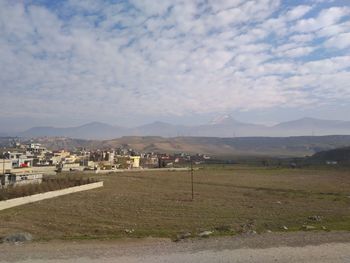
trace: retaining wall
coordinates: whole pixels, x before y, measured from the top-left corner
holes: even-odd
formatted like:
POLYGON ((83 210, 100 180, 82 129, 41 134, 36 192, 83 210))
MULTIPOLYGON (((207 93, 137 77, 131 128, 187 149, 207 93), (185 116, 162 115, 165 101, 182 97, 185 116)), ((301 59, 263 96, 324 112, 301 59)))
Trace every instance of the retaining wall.
POLYGON ((2 210, 10 208, 17 206, 35 202, 60 196, 78 192, 83 191, 89 190, 101 187, 103 186, 103 182, 95 182, 97 183, 92 183, 79 186, 72 187, 64 189, 53 191, 37 194, 29 196, 11 199, 10 200, 0 201, 0 210, 2 210))

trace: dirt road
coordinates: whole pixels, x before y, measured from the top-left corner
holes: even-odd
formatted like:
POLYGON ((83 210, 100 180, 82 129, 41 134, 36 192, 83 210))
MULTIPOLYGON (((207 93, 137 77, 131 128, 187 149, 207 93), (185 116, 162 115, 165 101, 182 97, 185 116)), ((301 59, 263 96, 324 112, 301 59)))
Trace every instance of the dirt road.
POLYGON ((168 240, 157 239, 102 241, 87 241, 71 242, 55 241, 44 243, 35 242, 26 244, 0 244, 0 262, 24 262, 28 263, 37 262, 61 262, 65 263, 76 262, 86 262, 90 263, 105 262, 124 262, 128 263, 139 262, 169 262, 211 262, 257 262, 261 263, 268 262, 316 262, 350 262, 350 232, 313 233, 307 232, 297 233, 273 233, 261 235, 203 239, 199 240, 188 240, 175 243, 168 240))

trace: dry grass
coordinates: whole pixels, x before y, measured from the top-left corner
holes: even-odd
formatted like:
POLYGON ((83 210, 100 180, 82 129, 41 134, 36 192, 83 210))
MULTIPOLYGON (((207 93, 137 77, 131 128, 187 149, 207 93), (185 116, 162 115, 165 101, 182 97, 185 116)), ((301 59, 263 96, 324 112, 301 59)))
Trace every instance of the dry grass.
POLYGON ((53 239, 116 238, 125 236, 140 237, 146 236, 173 237, 179 232, 186 231, 196 233, 200 231, 217 229, 216 234, 230 234, 251 229, 259 232, 267 230, 280 231, 282 226, 286 226, 291 230, 298 230, 305 223, 314 225, 318 228, 324 226, 331 230, 350 230, 350 173, 344 170, 298 170, 251 167, 215 166, 195 171, 195 201, 191 201, 189 172, 153 172, 121 173, 96 177, 105 182, 104 188, 65 196, 19 207, 0 212, 0 236, 17 231, 26 231, 31 233, 38 239, 53 239), (320 216, 324 219, 320 222, 308 222, 308 216, 320 216), (135 229, 133 233, 126 233, 124 229, 135 229))

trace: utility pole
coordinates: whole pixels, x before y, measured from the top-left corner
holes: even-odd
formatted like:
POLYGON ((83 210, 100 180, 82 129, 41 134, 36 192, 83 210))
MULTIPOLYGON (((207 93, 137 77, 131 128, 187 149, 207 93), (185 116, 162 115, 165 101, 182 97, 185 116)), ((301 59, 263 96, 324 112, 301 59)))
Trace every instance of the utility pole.
POLYGON ((5 174, 5 155, 3 152, 2 154, 3 168, 3 177, 5 174))
POLYGON ((2 156, 3 166, 3 173, 1 177, 0 178, 0 187, 4 187, 5 183, 5 156, 3 152, 2 156))
POLYGON ((194 189, 193 174, 193 162, 191 157, 191 186, 192 198, 192 202, 194 199, 194 189))

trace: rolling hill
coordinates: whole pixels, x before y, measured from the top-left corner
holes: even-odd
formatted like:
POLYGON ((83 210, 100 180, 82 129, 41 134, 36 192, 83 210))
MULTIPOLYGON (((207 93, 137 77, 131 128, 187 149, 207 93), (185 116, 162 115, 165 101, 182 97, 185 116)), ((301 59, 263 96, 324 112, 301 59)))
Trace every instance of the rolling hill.
POLYGON ((322 151, 314 154, 309 160, 314 163, 323 164, 327 163, 328 162, 335 162, 338 164, 343 164, 350 165, 350 147, 342 147, 344 148, 340 148, 324 151, 322 151))

